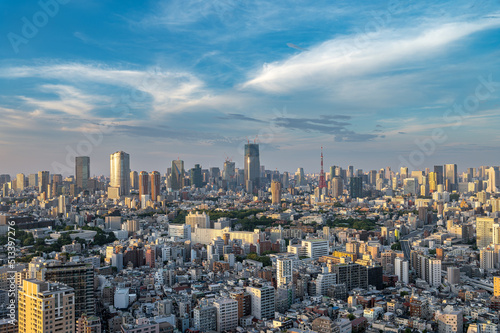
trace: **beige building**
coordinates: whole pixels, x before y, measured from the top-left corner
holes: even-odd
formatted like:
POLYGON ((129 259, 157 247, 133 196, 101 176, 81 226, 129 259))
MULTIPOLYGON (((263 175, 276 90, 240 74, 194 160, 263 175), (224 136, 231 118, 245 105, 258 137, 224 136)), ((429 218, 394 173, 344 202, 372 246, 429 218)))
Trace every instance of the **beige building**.
POLYGON ((279 205, 281 201, 281 183, 278 181, 273 181, 271 184, 272 203, 274 205, 279 205))
POLYGON ((18 317, 19 333, 75 333, 75 294, 73 289, 62 284, 42 281, 34 279, 23 280, 23 284, 18 293, 18 317))
POLYGON ((479 249, 485 248, 493 242, 493 224, 498 224, 498 218, 480 217, 476 217, 476 244, 479 249))
POLYGON ((461 311, 454 310, 451 306, 447 306, 443 311, 437 311, 435 317, 438 322, 438 333, 463 333, 463 315, 461 311))

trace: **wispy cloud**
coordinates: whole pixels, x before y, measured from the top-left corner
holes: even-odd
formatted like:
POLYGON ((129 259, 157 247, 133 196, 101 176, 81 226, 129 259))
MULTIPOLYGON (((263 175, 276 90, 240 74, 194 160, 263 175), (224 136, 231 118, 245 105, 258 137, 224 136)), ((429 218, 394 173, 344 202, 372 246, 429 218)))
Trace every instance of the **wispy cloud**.
POLYGON ((477 32, 500 27, 500 16, 495 14, 488 17, 473 21, 443 23, 432 26, 426 25, 415 28, 408 28, 400 30, 384 29, 377 32, 350 36, 338 37, 311 48, 310 51, 300 53, 282 61, 267 64, 252 78, 242 85, 243 89, 251 88, 273 93, 285 94, 304 89, 309 90, 319 87, 330 90, 337 91, 342 88, 342 80, 351 77, 365 76, 405 67, 408 63, 426 59, 437 53, 444 51, 447 46, 477 32))
MULTIPOLYGON (((196 104, 198 99, 202 98, 207 94, 203 82, 191 73, 165 70, 156 67, 144 70, 135 70, 109 66, 100 64, 64 63, 54 63, 31 66, 5 67, 0 72, 0 78, 18 79, 23 78, 30 78, 44 80, 59 80, 63 82, 59 87, 66 86, 65 91, 58 89, 57 93, 61 96, 71 94, 68 87, 69 84, 84 86, 88 89, 96 89, 95 85, 114 86, 125 90, 119 92, 120 96, 126 95, 124 99, 126 103, 143 103, 146 95, 152 96, 152 111, 159 114, 179 112, 183 107, 196 104)), ((87 105, 81 105, 84 109, 87 105)), ((75 113, 76 109, 70 112, 75 113)), ((73 98, 77 95, 73 93, 73 98)))
MULTIPOLYGON (((346 128, 351 125, 349 122, 335 120, 335 116, 322 116, 319 118, 300 118, 280 117, 273 120, 277 126, 283 127, 288 129, 305 131, 306 132, 316 132, 324 134, 334 135, 337 142, 345 141, 356 142, 372 140, 380 136, 378 135, 357 133, 346 128)), ((339 119, 343 120, 351 117, 345 116, 339 116, 339 119)))

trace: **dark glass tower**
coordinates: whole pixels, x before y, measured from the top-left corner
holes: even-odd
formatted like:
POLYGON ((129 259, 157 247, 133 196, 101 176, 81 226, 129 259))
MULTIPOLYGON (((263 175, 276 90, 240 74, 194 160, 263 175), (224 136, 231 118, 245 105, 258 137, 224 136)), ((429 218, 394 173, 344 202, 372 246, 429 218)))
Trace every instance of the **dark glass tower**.
POLYGON ((252 144, 249 143, 245 145, 244 177, 245 179, 245 187, 248 192, 252 192, 254 188, 258 188, 260 185, 260 166, 259 149, 259 145, 254 143, 252 144))

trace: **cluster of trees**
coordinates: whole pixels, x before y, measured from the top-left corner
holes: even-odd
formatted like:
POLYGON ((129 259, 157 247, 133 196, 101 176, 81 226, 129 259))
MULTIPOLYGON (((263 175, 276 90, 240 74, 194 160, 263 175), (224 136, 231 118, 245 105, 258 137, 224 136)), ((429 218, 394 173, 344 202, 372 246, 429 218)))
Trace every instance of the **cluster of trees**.
POLYGON ((401 251, 402 249, 401 244, 399 241, 391 245, 391 249, 395 251, 401 251))
MULTIPOLYGON (((16 228, 15 230, 15 234, 13 236, 11 233, 11 241, 13 237, 14 238, 19 241, 21 246, 27 246, 34 245, 35 241, 32 233, 26 232, 22 230, 16 228)), ((7 235, 0 236, 0 245, 7 245, 8 243, 8 235, 6 234, 7 235)))
POLYGON ((210 219, 215 221, 222 217, 232 218, 243 219, 248 217, 259 213, 263 211, 259 209, 247 209, 249 210, 227 211, 205 210, 204 212, 210 215, 210 219))
POLYGON ((255 219, 244 218, 237 222, 241 225, 241 229, 244 231, 252 231, 259 226, 263 226, 268 227, 273 225, 276 221, 276 220, 270 218, 264 217, 262 217, 258 219, 253 218, 255 219))
POLYGON ((84 230, 89 230, 96 231, 97 233, 92 244, 101 246, 107 244, 114 242, 116 239, 114 232, 106 233, 101 229, 102 228, 85 226, 81 228, 84 230))
POLYGON ((371 230, 376 228, 377 226, 375 222, 375 221, 368 219, 357 219, 351 218, 343 219, 335 218, 337 219, 327 221, 327 225, 330 227, 346 227, 355 229, 360 230, 371 230))
POLYGON ((267 256, 266 255, 260 256, 256 253, 250 253, 247 255, 247 259, 258 261, 263 263, 263 266, 271 266, 272 264, 271 259, 267 256))

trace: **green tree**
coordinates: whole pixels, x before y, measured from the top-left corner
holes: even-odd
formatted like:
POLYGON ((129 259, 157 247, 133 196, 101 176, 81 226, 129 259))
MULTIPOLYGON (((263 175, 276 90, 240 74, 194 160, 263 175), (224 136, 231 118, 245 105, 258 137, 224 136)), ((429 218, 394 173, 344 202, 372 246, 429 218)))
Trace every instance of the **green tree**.
POLYGON ((395 251, 401 251, 402 247, 401 248, 401 243, 399 242, 397 242, 391 245, 391 249, 395 251))
POLYGON ((357 318, 356 317, 354 314, 350 313, 347 317, 350 321, 352 321, 357 318))

